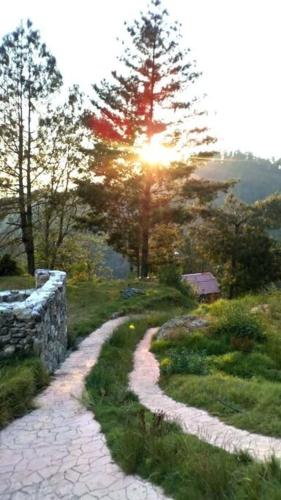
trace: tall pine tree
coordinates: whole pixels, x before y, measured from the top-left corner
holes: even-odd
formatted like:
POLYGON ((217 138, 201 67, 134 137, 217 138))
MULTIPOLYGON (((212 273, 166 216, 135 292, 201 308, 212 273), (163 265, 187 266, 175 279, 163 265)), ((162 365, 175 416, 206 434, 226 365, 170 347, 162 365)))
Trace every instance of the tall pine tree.
MULTIPOLYGON (((141 277, 147 277, 149 270, 149 238, 154 224, 175 219, 185 206, 186 192, 189 199, 212 198, 223 185, 219 183, 201 182, 191 176, 198 162, 210 156, 210 147, 215 141, 208 133, 207 127, 202 125, 202 112, 198 109, 199 99, 195 97, 193 85, 201 77, 191 58, 189 49, 181 49, 180 25, 176 22, 170 22, 169 17, 160 0, 152 0, 147 13, 143 14, 130 26, 126 26, 128 38, 124 48, 124 54, 119 58, 118 71, 112 71, 112 78, 93 85, 95 96, 92 102, 95 111, 86 117, 88 126, 93 130, 95 141, 93 152, 92 170, 102 180, 103 200, 98 211, 103 210, 111 238, 124 253, 130 254, 133 250, 135 263, 139 264, 141 277), (157 155, 161 143, 163 153, 157 155), (110 225, 119 229, 116 233, 110 225), (201 147, 206 150, 199 154, 201 147)), ((84 184, 80 184, 80 192, 94 207, 96 202, 97 186, 90 186, 87 179, 84 184)))
POLYGON ((40 115, 44 108, 44 104, 50 95, 60 88, 62 84, 62 78, 56 67, 56 61, 41 41, 39 32, 33 29, 31 21, 27 21, 14 31, 5 36, 0 47, 0 172, 1 178, 0 187, 8 205, 8 211, 15 216, 15 230, 20 229, 22 241, 26 255, 28 272, 33 275, 35 267, 34 234, 34 193, 38 187, 38 177, 43 174, 45 167, 38 162, 38 154, 41 140, 38 131, 40 115))

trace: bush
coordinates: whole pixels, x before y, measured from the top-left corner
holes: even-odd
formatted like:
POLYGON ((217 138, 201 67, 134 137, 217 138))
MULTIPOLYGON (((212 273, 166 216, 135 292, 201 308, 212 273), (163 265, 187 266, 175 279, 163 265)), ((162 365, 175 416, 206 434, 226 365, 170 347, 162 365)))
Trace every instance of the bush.
POLYGON ((261 376, 269 379, 278 378, 277 371, 281 376, 281 372, 275 369, 275 363, 265 354, 255 352, 246 355, 243 353, 235 351, 237 352, 230 352, 221 356, 214 357, 212 364, 218 369, 223 371, 228 374, 242 378, 250 378, 256 376, 261 376))
POLYGON ((181 274, 180 274, 178 266, 174 263, 173 264, 169 264, 165 265, 160 268, 159 277, 159 279, 160 283, 177 288, 180 285, 181 281, 181 274))
POLYGON ((17 263, 14 259, 13 260, 9 254, 4 254, 0 260, 0 276, 11 276, 20 275, 21 271, 17 264, 17 263))
POLYGON ((223 339, 217 339, 205 333, 196 331, 191 334, 187 334, 185 330, 184 335, 180 336, 178 335, 172 339, 157 339, 152 342, 151 351, 155 353, 159 353, 166 352, 171 350, 175 350, 179 351, 186 350, 194 352, 200 352, 204 351, 208 355, 220 355, 225 353, 229 351, 229 344, 223 339))
POLYGON ((227 339, 235 350, 249 351, 253 348, 254 342, 261 342, 265 339, 264 330, 261 321, 256 317, 252 315, 244 309, 235 304, 233 306, 226 309, 219 320, 215 323, 211 329, 213 335, 227 339))
POLYGON ((160 283, 168 286, 173 287, 180 291, 182 293, 190 297, 191 298, 195 298, 194 292, 192 288, 188 283, 183 281, 180 269, 178 265, 174 263, 173 264, 169 264, 161 267, 159 274, 159 279, 160 283))
POLYGON ((171 374, 182 373, 198 375, 206 375, 208 372, 208 364, 206 354, 204 351, 200 352, 194 352, 186 350, 179 351, 169 351, 169 358, 164 358, 169 361, 164 362, 164 364, 162 360, 161 366, 163 373, 171 374))

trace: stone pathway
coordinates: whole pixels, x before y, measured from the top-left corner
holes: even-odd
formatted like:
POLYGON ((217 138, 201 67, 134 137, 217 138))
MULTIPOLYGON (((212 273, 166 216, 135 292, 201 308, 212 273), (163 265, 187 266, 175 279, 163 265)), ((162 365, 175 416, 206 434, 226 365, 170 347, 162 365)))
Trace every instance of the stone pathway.
POLYGON ((81 343, 78 350, 72 353, 57 371, 53 382, 37 399, 38 409, 20 419, 15 421, 0 433, 0 500, 53 500, 62 499, 73 500, 77 499, 132 500, 158 500, 166 498, 160 489, 137 477, 125 475, 117 465, 113 463, 105 438, 101 432, 99 424, 94 420, 93 414, 85 409, 79 402, 84 386, 84 378, 96 362, 103 344, 113 332, 126 318, 121 318, 107 322, 81 343))
POLYGON ((135 353, 134 362, 134 369, 130 375, 130 388, 138 397, 141 403, 153 412, 164 412, 167 420, 177 422, 181 427, 185 433, 195 435, 200 439, 213 445, 222 448, 231 453, 238 451, 246 451, 254 458, 263 461, 269 459, 273 455, 280 459, 281 457, 281 439, 273 438, 248 432, 223 423, 217 418, 210 415, 206 411, 191 407, 175 401, 163 393, 158 384, 160 372, 158 362, 153 354, 149 351, 152 338, 158 329, 154 328, 148 330, 144 338, 139 344, 135 353))

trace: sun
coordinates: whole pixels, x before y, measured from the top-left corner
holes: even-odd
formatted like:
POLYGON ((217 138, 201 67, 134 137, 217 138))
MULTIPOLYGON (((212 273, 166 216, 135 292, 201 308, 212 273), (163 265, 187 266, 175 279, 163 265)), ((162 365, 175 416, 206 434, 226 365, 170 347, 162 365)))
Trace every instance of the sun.
POLYGON ((150 141, 144 144, 137 148, 140 159, 145 163, 155 165, 157 164, 162 165, 167 165, 173 161, 176 161, 178 155, 177 151, 173 148, 168 146, 165 146, 157 136, 154 136, 150 141))

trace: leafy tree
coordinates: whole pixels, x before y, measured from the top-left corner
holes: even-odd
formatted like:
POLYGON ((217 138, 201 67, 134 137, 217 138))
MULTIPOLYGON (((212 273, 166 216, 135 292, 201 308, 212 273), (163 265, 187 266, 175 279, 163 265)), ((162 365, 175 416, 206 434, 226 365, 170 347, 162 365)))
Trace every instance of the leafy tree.
POLYGON ((74 180, 87 168, 87 159, 80 149, 81 143, 86 138, 85 129, 81 124, 81 116, 83 105, 83 97, 76 86, 70 90, 66 103, 57 106, 49 105, 45 116, 40 118, 40 137, 41 141, 38 156, 41 165, 44 165, 44 174, 48 180, 48 186, 41 185, 37 193, 37 218, 41 222, 35 233, 35 237, 38 261, 44 266, 52 269, 58 265, 60 250, 66 238, 77 233, 77 219, 82 216, 85 209, 75 191, 74 180))
POLYGON ((123 55, 119 59, 119 71, 112 71, 112 78, 93 85, 95 96, 92 102, 94 112, 87 115, 86 122, 93 131, 95 143, 92 152, 92 169, 102 182, 90 186, 88 180, 80 184, 80 192, 94 208, 94 216, 99 215, 97 223, 110 221, 110 236, 116 247, 137 262, 142 276, 146 277, 149 270, 149 240, 154 224, 175 220, 186 212, 184 198, 187 194, 189 199, 204 198, 205 194, 210 198, 223 187, 222 183, 201 182, 190 177, 198 163, 211 155, 210 146, 216 141, 209 135, 207 127, 203 123, 199 100, 194 94, 193 85, 200 76, 190 56, 189 49, 185 50, 180 47, 180 25, 176 22, 172 23, 160 0, 152 0, 148 11, 127 28, 127 40, 123 55), (172 157, 171 153, 182 151, 189 149, 189 158, 172 157), (166 153, 159 159, 156 145, 161 143, 166 153), (100 208, 105 216, 100 219, 100 208), (202 147, 206 150, 199 153, 202 147))
POLYGON ((86 281, 96 279, 102 275, 110 276, 110 271, 105 263, 105 256, 108 246, 107 248, 106 236, 101 234, 102 235, 93 234, 85 231, 81 232, 77 231, 67 235, 64 240, 63 243, 58 250, 57 261, 59 268, 65 269, 68 273, 71 279, 78 281, 86 281))
POLYGON ((215 272, 220 276, 222 284, 230 299, 240 293, 251 290, 255 290, 268 283, 280 279, 281 273, 281 249, 279 244, 268 235, 269 221, 264 207, 259 204, 247 205, 238 200, 233 194, 229 194, 222 207, 212 209, 207 219, 200 222, 191 231, 194 244, 199 255, 214 268, 215 272))
POLYGON ((9 213, 13 213, 17 216, 14 225, 15 232, 20 228, 22 241, 27 259, 28 272, 33 275, 35 266, 34 249, 34 223, 33 219, 34 203, 34 192, 37 188, 40 175, 44 173, 45 166, 38 161, 38 154, 41 140, 39 131, 40 125, 39 118, 47 99, 62 86, 62 77, 56 67, 56 61, 41 41, 38 31, 34 30, 30 20, 26 23, 21 25, 13 32, 5 36, 0 47, 0 175, 1 179, 0 188, 9 205, 9 213))
POLYGON ((281 225, 281 196, 279 193, 275 193, 262 200, 257 201, 256 205, 264 219, 269 229, 273 230, 280 229, 281 225))

